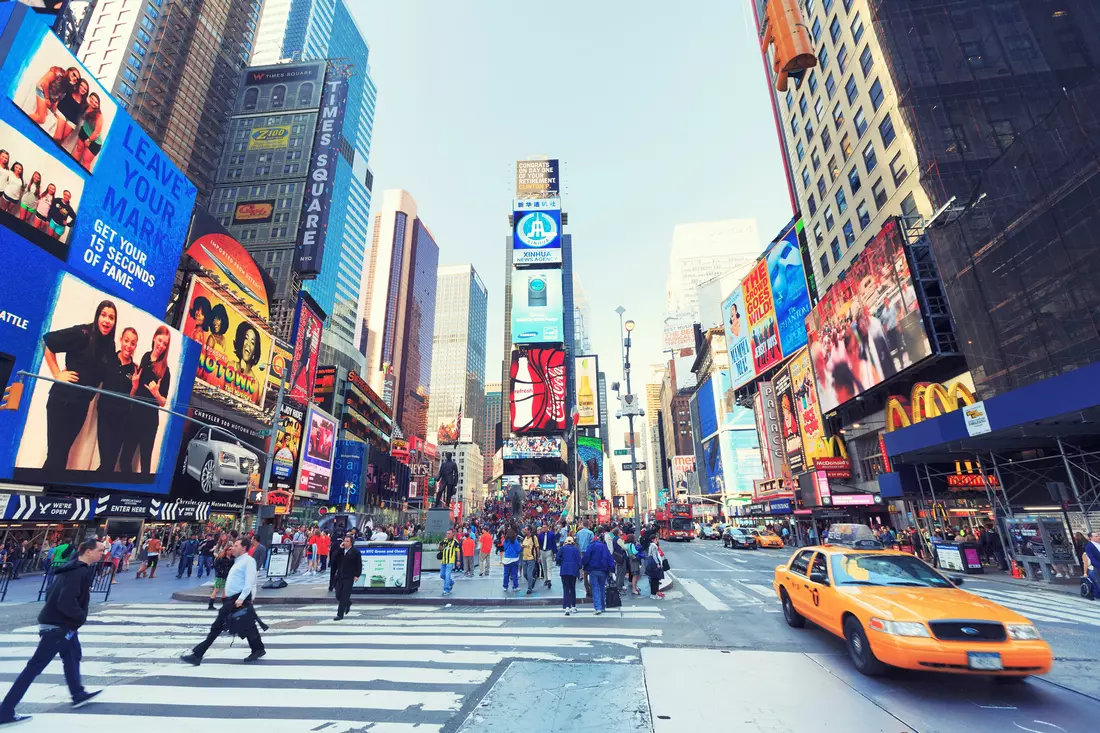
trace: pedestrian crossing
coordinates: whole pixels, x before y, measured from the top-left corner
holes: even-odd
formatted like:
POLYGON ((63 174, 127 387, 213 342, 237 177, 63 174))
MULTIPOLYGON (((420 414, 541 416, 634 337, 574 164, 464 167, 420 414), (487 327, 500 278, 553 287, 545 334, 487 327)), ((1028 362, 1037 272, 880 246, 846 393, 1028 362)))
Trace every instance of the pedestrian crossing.
POLYGON ((1100 603, 1062 593, 1026 591, 1007 588, 972 587, 968 586, 969 591, 1007 607, 1036 622, 1043 622, 1065 624, 1080 624, 1092 626, 1100 626, 1100 603))
POLYGON ((683 591, 707 611, 722 612, 740 609, 758 611, 766 613, 780 613, 780 608, 773 589, 768 585, 737 580, 724 581, 711 579, 699 580, 672 574, 674 586, 683 591))
MULTIPOLYGON (((262 635, 268 654, 256 664, 241 664, 248 645, 226 636, 216 642, 198 668, 177 659, 204 637, 215 614, 198 605, 174 603, 110 604, 99 606, 79 633, 82 650, 81 670, 86 688, 105 690, 93 703, 73 712, 59 659, 55 659, 31 687, 18 710, 34 717, 18 730, 26 732, 130 726, 139 719, 143 727, 183 733, 205 733, 226 719, 254 724, 266 733, 348 733, 367 728, 373 733, 421 733, 442 731, 495 673, 513 660, 637 664, 641 645, 661 644, 663 613, 657 607, 623 607, 596 617, 590 610, 568 618, 554 608, 483 608, 383 606, 359 607, 340 623, 333 620, 331 607, 258 607, 259 614, 271 629, 262 635)), ((0 689, 5 689, 23 668, 39 640, 36 624, 0 633, 0 689)))

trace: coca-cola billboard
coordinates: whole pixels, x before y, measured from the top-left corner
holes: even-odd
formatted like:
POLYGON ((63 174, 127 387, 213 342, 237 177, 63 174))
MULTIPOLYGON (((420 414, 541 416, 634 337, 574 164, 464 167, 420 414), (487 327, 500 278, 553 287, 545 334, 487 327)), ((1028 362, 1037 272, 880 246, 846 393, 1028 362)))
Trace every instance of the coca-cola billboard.
POLYGON ((511 355, 510 378, 510 405, 511 429, 513 433, 545 433, 564 432, 567 426, 566 403, 566 371, 564 349, 552 347, 515 348, 511 355))

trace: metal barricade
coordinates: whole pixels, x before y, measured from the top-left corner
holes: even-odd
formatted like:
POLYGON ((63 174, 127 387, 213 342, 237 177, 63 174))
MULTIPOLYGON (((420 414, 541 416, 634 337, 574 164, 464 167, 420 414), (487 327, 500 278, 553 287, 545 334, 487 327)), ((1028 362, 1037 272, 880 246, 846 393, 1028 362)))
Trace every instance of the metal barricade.
MULTIPOLYGON (((91 594, 103 594, 103 602, 108 600, 114 577, 114 566, 111 560, 103 560, 93 565, 93 579, 90 590, 91 594)), ((38 601, 44 600, 53 581, 58 566, 51 565, 44 577, 38 595, 38 601)))
POLYGON ((8 585, 14 574, 14 565, 10 562, 0 563, 0 602, 3 602, 6 598, 6 594, 8 590, 8 585))

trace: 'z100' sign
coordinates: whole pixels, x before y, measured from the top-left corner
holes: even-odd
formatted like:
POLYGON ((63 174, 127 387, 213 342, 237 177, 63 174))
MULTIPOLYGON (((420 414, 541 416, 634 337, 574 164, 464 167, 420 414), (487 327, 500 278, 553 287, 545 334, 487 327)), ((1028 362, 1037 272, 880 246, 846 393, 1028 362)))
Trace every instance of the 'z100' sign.
POLYGON ((317 275, 321 268, 324 243, 333 191, 348 85, 346 74, 331 66, 326 73, 321 107, 318 117, 311 162, 300 222, 295 270, 302 275, 317 275))

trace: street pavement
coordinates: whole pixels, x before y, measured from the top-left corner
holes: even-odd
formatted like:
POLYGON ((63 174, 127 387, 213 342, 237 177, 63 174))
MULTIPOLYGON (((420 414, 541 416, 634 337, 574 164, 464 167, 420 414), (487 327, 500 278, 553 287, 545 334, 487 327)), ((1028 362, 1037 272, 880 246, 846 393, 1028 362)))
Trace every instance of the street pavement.
MULTIPOLYGON (((36 717, 20 731, 51 731, 142 723, 182 733, 202 732, 231 719, 270 732, 494 733, 514 730, 688 731, 720 727, 741 731, 844 730, 937 733, 1019 730, 1046 733, 1092 733, 1100 716, 1098 605, 1066 595, 968 577, 965 588, 1006 604, 1034 620, 1058 656, 1052 674, 1020 685, 999 685, 985 678, 895 671, 881 678, 865 678, 852 668, 842 641, 816 628, 787 628, 771 587, 772 572, 791 550, 737 551, 701 540, 665 546, 675 583, 661 602, 625 595, 623 608, 597 617, 589 609, 567 619, 556 607, 359 605, 346 620, 334 623, 330 606, 263 606, 259 612, 273 628, 264 636, 269 654, 256 665, 241 665, 248 646, 223 636, 197 669, 176 660, 204 635, 214 615, 202 605, 169 601, 175 580, 165 584, 159 600, 96 602, 81 635, 85 684, 106 690, 95 703, 71 712, 59 660, 34 685, 20 710, 36 717)), ((0 691, 15 678, 34 648, 38 603, 0 606, 0 691)))

